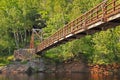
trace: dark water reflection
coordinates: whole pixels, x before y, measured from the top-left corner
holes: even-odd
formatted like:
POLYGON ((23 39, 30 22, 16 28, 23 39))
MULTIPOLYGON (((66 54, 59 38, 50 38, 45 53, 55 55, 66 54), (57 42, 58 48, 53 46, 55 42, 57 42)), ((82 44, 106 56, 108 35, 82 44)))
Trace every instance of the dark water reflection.
POLYGON ((30 75, 24 74, 0 74, 0 80, 120 80, 120 75, 116 75, 108 76, 98 75, 96 74, 92 75, 85 73, 71 73, 73 74, 63 73, 60 74, 56 73, 57 74, 53 73, 48 73, 50 74, 46 73, 39 73, 37 74, 30 75))

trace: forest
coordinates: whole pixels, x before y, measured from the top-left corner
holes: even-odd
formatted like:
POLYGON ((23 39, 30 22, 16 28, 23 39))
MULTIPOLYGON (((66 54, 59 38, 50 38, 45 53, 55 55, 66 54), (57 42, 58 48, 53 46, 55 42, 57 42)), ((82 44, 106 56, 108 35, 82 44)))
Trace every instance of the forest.
MULTIPOLYGON (((14 50, 22 48, 29 48, 31 33, 32 35, 32 29, 35 28, 41 29, 42 27, 43 33, 43 38, 45 39, 62 27, 71 21, 75 19, 103 1, 104 0, 0 0, 0 65, 4 65, 9 63, 10 59, 12 59, 14 50)), ((120 26, 117 26, 119 27, 108 29, 109 30, 99 32, 92 35, 88 35, 85 37, 78 39, 72 41, 54 48, 49 50, 45 52, 44 57, 49 58, 55 61, 60 62, 70 59, 82 53, 85 57, 88 62, 94 64, 107 64, 116 62, 120 62, 120 26)))

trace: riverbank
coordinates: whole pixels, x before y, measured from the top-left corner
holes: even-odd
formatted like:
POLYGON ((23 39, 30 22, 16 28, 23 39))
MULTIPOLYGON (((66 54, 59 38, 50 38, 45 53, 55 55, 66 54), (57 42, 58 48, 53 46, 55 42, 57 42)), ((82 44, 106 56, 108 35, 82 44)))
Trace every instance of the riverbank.
POLYGON ((0 69, 0 73, 29 73, 27 74, 32 73, 36 73, 40 72, 47 73, 64 73, 62 72, 69 73, 84 73, 99 74, 107 75, 120 74, 120 64, 116 63, 106 65, 102 65, 94 64, 96 65, 90 64, 89 65, 84 61, 86 60, 80 59, 74 59, 66 61, 62 63, 56 63, 52 61, 47 59, 42 58, 40 59, 36 59, 28 61, 16 61, 10 62, 12 63, 6 66, 1 67, 0 69))
POLYGON ((60 63, 59 64, 46 59, 35 59, 35 60, 20 62, 22 61, 14 61, 10 64, 6 66, 1 67, 0 69, 1 73, 27 73, 42 72, 50 73, 57 72, 59 73, 64 72, 70 73, 73 72, 88 72, 89 70, 88 71, 88 66, 86 64, 82 62, 82 59, 81 61, 75 60, 77 61, 72 61, 68 62, 60 63))
POLYGON ((102 65, 97 65, 99 64, 93 65, 89 65, 89 70, 91 74, 102 74, 107 75, 120 74, 120 63, 110 63, 112 64, 102 65))

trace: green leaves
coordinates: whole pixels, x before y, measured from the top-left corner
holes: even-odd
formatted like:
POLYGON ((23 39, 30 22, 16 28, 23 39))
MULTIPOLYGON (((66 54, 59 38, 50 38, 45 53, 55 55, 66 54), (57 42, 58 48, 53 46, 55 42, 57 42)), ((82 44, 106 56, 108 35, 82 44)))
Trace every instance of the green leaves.
MULTIPOLYGON (((26 42, 27 44, 27 38, 28 40, 30 35, 28 35, 31 31, 29 30, 31 30, 34 23, 30 18, 28 20, 26 16, 28 13, 29 10, 30 12, 30 8, 26 7, 29 5, 30 7, 30 4, 27 4, 26 1, 26 0, 4 0, 0 0, 0 18, 1 16, 0 21, 0 54, 8 54, 9 52, 9 48, 11 52, 9 53, 13 53, 13 51, 16 47, 17 44, 20 48, 20 45, 23 49, 23 45, 25 47, 26 42)), ((31 14, 33 15, 33 13, 31 10, 31 14)), ((37 14, 37 9, 35 10, 36 12, 37 14)), ((29 2, 30 3, 29 0, 27 0, 29 2)), ((32 15, 28 16, 31 17, 31 16, 32 15)), ((34 14, 35 16, 35 13, 34 14)))
POLYGON ((114 29, 110 29, 106 31, 101 31, 101 32, 96 34, 95 36, 94 34, 93 41, 94 45, 95 43, 94 48, 97 54, 95 54, 93 55, 103 56, 101 55, 106 56, 106 59, 104 58, 98 57, 98 60, 104 59, 103 60, 109 60, 106 62, 111 63, 109 62, 119 61, 117 60, 120 56, 117 54, 120 54, 119 50, 120 48, 118 47, 119 43, 119 41, 120 37, 117 35, 120 35, 119 32, 120 31, 119 27, 118 27, 114 29))
MULTIPOLYGON (((52 55, 51 58, 55 58, 61 59, 61 55, 62 57, 62 59, 65 60, 81 53, 87 58, 88 62, 93 63, 101 64, 105 64, 116 61, 115 58, 118 59, 116 58, 120 57, 118 54, 120 54, 120 36, 120 27, 118 27, 116 28, 105 31, 102 31, 91 36, 87 36, 83 38, 76 40, 73 41, 65 44, 66 45, 61 45, 61 47, 57 47, 54 49, 50 49, 52 50, 47 51, 47 55, 52 55), (110 31, 112 30, 112 32, 110 31)), ((97 1, 91 0, 82 0, 66 1, 52 1, 52 3, 51 4, 51 0, 46 4, 49 4, 50 6, 51 7, 47 6, 47 8, 46 9, 48 13, 47 27, 45 28, 44 29, 44 36, 45 38, 49 36, 59 29, 59 28, 63 26, 64 23, 74 20, 77 17, 81 15, 95 6, 99 4, 102 0, 95 0, 97 1)))
MULTIPOLYGON (((64 26, 64 25, 78 17, 98 4, 104 0, 0 0, 0 50, 2 54, 7 53, 9 53, 9 48, 12 54, 13 50, 18 47, 18 48, 22 48, 29 44, 31 34, 31 30, 33 27, 37 28, 41 28, 46 27, 42 30, 44 31, 43 34, 45 39, 54 33, 60 28, 64 26)), ((105 31, 102 31, 91 36, 87 36, 73 41, 60 46, 52 49, 46 52, 45 56, 52 58, 55 60, 60 61, 60 62, 68 59, 80 54, 81 53, 87 58, 88 62, 94 63, 103 64, 111 62, 119 61, 120 53, 120 27, 116 27, 116 28, 105 31)))

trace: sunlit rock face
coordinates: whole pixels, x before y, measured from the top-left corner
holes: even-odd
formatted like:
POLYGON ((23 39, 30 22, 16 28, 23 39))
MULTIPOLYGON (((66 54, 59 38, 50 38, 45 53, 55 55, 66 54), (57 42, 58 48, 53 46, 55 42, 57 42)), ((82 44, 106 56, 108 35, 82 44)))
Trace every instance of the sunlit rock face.
POLYGON ((14 52, 14 56, 15 60, 32 60, 30 59, 34 58, 35 54, 35 49, 18 49, 20 50, 15 50, 14 52))

